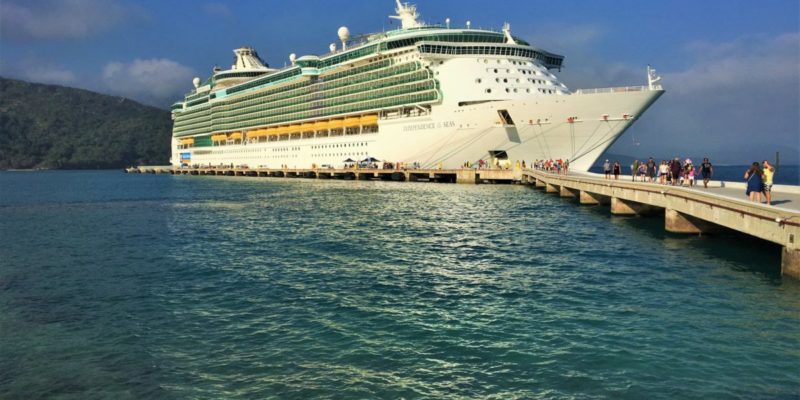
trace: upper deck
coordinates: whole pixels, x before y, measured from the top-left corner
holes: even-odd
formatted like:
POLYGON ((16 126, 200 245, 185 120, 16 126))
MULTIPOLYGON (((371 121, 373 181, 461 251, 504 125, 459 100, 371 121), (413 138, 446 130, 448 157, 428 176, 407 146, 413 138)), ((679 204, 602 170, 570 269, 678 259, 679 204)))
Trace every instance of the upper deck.
POLYGON ((421 53, 435 53, 457 55, 516 55, 532 59, 548 69, 561 69, 564 57, 532 46, 520 38, 513 37, 513 43, 509 43, 505 33, 490 30, 476 29, 459 29, 437 26, 425 26, 416 28, 402 29, 365 35, 359 37, 347 43, 347 49, 336 50, 320 56, 308 55, 297 58, 294 64, 277 70, 238 71, 234 70, 221 71, 213 75, 204 84, 186 95, 183 101, 173 104, 173 112, 183 111, 182 103, 187 108, 204 103, 200 99, 222 97, 302 75, 318 75, 347 63, 376 54, 411 47, 417 47, 421 53), (250 78, 220 90, 216 90, 218 81, 232 78, 250 78))

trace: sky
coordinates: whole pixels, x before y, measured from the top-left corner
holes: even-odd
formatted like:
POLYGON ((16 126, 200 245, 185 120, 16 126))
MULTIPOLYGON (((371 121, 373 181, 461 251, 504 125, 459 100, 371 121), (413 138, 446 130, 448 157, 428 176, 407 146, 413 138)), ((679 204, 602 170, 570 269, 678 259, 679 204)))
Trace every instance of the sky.
MULTIPOLYGON (((469 19, 473 27, 498 28, 508 21, 514 34, 543 49, 566 56, 563 70, 555 74, 571 89, 636 85, 645 84, 648 63, 658 70, 666 93, 611 147, 610 152, 641 157, 708 156, 719 163, 742 164, 774 156, 780 150, 782 162, 800 163, 800 0, 581 0, 542 1, 538 0, 416 0, 423 21, 437 24, 450 17, 452 26, 462 26, 469 19)), ((393 0, 217 1, 181 0, 0 0, 0 76, 77 87, 124 97, 165 108, 190 90, 192 77, 207 78, 214 64, 228 68, 233 59, 232 49, 243 45, 254 46, 272 67, 281 67, 288 63, 288 54, 324 54, 329 44, 337 41, 336 30, 346 25, 354 35, 398 28, 386 17, 393 13, 393 0)))

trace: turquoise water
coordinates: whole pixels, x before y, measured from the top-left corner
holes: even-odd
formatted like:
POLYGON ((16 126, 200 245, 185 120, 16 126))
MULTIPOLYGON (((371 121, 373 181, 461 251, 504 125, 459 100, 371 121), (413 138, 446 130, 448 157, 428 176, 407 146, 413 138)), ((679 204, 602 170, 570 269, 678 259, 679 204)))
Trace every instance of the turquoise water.
POLYGON ((253 178, 133 175, 111 172, 0 172, 0 398, 177 398, 464 398, 651 399, 798 398, 800 390, 800 283, 779 277, 779 249, 744 236, 689 237, 665 235, 661 218, 612 218, 606 208, 586 207, 521 186, 318 181, 253 178))

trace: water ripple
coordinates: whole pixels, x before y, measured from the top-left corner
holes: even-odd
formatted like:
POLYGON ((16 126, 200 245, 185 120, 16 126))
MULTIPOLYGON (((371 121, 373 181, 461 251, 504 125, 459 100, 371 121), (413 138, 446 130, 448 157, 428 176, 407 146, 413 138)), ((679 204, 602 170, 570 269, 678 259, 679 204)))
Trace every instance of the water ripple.
POLYGON ((778 278, 773 247, 729 245, 743 240, 737 235, 706 239, 666 235, 657 219, 613 218, 602 208, 584 207, 519 186, 482 186, 199 177, 133 176, 99 172, 25 174, 25 184, 12 174, 1 175, 0 222, 0 398, 564 398, 791 398, 800 396, 800 285, 778 278))

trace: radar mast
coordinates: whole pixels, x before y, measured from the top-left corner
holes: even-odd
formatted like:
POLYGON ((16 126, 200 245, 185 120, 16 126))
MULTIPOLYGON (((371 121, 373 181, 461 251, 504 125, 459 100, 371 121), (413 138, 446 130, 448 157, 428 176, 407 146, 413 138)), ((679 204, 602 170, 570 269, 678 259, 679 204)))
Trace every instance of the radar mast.
POLYGON ((400 20, 402 29, 409 29, 422 27, 424 24, 418 21, 419 14, 416 9, 416 5, 408 3, 403 3, 399 0, 396 0, 397 7, 395 11, 397 15, 390 16, 388 18, 400 20))

